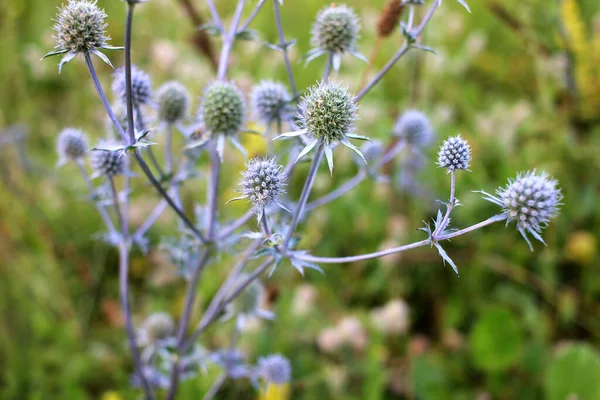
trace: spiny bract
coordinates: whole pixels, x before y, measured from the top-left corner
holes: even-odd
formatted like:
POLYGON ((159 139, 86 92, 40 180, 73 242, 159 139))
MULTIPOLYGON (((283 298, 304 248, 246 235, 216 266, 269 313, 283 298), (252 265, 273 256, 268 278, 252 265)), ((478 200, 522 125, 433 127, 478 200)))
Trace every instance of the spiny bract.
POLYGON ((347 86, 335 81, 327 81, 311 87, 300 105, 300 123, 302 128, 312 137, 323 141, 329 146, 335 142, 345 140, 348 134, 352 134, 355 130, 354 122, 357 118, 357 107, 353 101, 353 97, 349 92, 347 86))
POLYGON ((70 0, 67 4, 60 8, 54 25, 56 44, 57 49, 67 50, 72 53, 86 53, 106 46, 107 42, 110 38, 104 34, 107 26, 104 20, 107 16, 104 10, 98 8, 96 4, 96 0, 70 0))
POLYGON ((263 358, 260 358, 258 364, 258 369, 261 376, 269 383, 280 385, 289 382, 291 378, 291 366, 289 360, 285 357, 279 354, 274 354, 263 358))
POLYGON ((285 176, 282 172, 282 166, 276 163, 275 158, 253 158, 247 164, 247 169, 242 172, 243 178, 240 184, 241 188, 242 198, 248 198, 253 205, 254 209, 258 211, 263 209, 271 203, 278 203, 280 195, 284 192, 285 180, 285 176))
MULTIPOLYGON (((152 94, 152 84, 151 79, 147 73, 133 65, 131 72, 132 88, 131 94, 134 107, 150 103, 152 94)), ((127 98, 126 88, 127 90, 126 76, 124 66, 114 71, 112 89, 115 94, 122 102, 126 104, 127 98)))
POLYGON ((432 140, 434 135, 427 116, 421 112, 416 110, 408 110, 398 118, 393 131, 394 135, 403 140, 410 146, 417 148, 420 148, 428 145, 432 140))
POLYGON ((263 123, 268 124, 274 121, 287 121, 292 118, 293 108, 290 103, 292 99, 287 89, 283 84, 271 81, 261 81, 259 85, 255 86, 252 92, 251 98, 252 106, 255 116, 263 123))
MULTIPOLYGON (((128 157, 119 150, 110 151, 104 150, 95 150, 91 152, 91 163, 92 167, 95 172, 95 175, 105 175, 108 177, 113 177, 124 173, 128 165, 128 157)), ((110 142, 99 143, 98 148, 117 146, 117 144, 110 142)))
POLYGON ((344 5, 332 5, 321 10, 318 14, 312 28, 312 35, 311 44, 315 47, 327 51, 335 53, 351 52, 356 50, 356 42, 359 36, 360 28, 359 20, 353 9, 344 5))
POLYGON ((227 82, 213 82, 205 91, 199 112, 200 119, 211 134, 222 134, 227 136, 234 135, 239 132, 243 127, 246 110, 245 102, 241 93, 234 84, 227 82))
POLYGON ((557 215, 562 197, 557 181, 544 172, 537 174, 535 170, 517 175, 516 179, 510 180, 506 187, 500 188, 496 191, 497 196, 493 196, 484 192, 485 199, 501 206, 509 222, 516 221, 518 231, 524 236, 531 249, 531 244, 527 237, 527 232, 543 243, 541 235, 542 228, 548 225, 549 221, 557 215))
POLYGON ((88 144, 86 136, 81 130, 72 128, 65 128, 59 135, 57 141, 57 152, 62 162, 69 160, 76 160, 84 156, 88 150, 88 144))
POLYGON ((171 81, 166 83, 160 87, 157 94, 159 119, 170 124, 180 121, 186 118, 188 111, 190 100, 188 92, 184 86, 180 83, 175 81, 171 81))
POLYGON ((448 172, 460 169, 464 170, 468 169, 471 159, 471 151, 469 143, 459 135, 451 137, 444 141, 438 153, 438 165, 447 169, 448 172))

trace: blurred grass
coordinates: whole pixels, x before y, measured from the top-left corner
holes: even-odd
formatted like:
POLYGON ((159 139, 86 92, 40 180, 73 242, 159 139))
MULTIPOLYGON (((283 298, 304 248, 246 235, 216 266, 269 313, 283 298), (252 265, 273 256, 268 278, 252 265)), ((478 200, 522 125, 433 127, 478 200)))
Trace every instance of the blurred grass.
MULTIPOLYGON (((497 211, 470 190, 492 191, 520 170, 540 168, 556 176, 564 190, 564 209, 543 235, 549 246, 538 245, 532 254, 513 227, 493 226, 445 245, 462 274, 458 279, 431 249, 421 249, 398 257, 341 266, 328 266, 325 275, 309 274, 304 281, 290 268, 282 268, 267 282, 278 319, 244 338, 243 344, 251 357, 280 351, 293 361, 292 399, 383 399, 563 399, 575 394, 579 400, 598 399, 600 317, 600 276, 598 272, 600 109, 596 108, 600 83, 596 51, 581 50, 582 41, 596 44, 600 35, 600 8, 595 0, 555 2, 537 0, 471 1, 471 16, 454 1, 447 0, 427 29, 423 40, 440 54, 410 52, 361 104, 359 130, 368 136, 386 139, 396 116, 408 107, 418 107, 432 117, 439 139, 460 132, 473 144, 473 172, 458 175, 458 195, 464 205, 452 215, 457 227, 474 223, 497 211), (361 320, 368 340, 361 346, 325 351, 318 334, 349 315, 361 320), (394 298, 403 298, 409 306, 411 326, 406 334, 385 336, 374 326, 370 313, 394 298), (314 286, 317 299, 304 301, 308 314, 297 312, 301 282, 314 286), (575 43, 564 33, 575 26, 580 38, 575 43), (566 5, 575 6, 580 12, 563 13, 566 5)), ((11 144, 0 147, 0 314, 0 399, 55 399, 135 398, 127 379, 131 367, 118 307, 115 251, 92 238, 102 223, 89 203, 82 201, 83 186, 70 166, 55 171, 54 139, 63 126, 79 126, 98 139, 106 131, 103 112, 81 60, 72 61, 58 76, 55 59, 38 61, 52 47, 51 26, 58 0, 6 0, 0 3, 0 130, 23 122, 28 128, 26 155, 31 165, 28 170, 11 144)), ((314 212, 302 227, 303 246, 323 255, 351 255, 422 237, 415 229, 435 214, 435 199, 447 196, 448 178, 431 163, 418 177, 432 195, 426 200, 364 182, 354 193, 314 212)), ((197 96, 213 76, 210 66, 188 41, 193 31, 175 1, 155 0, 140 7, 135 21, 134 60, 152 75, 156 86, 172 78, 180 79, 197 96)), ((179 312, 184 291, 183 283, 161 278, 169 267, 155 252, 149 257, 134 253, 132 262, 133 306, 138 320, 153 310, 179 312)), ((309 49, 309 30, 313 17, 325 1, 287 1, 282 9, 286 37, 299 39, 293 51, 293 66, 299 89, 314 83, 320 75, 323 59, 303 68, 300 56, 309 49)), ((287 81, 280 55, 256 43, 242 42, 234 48, 231 75, 244 88, 265 77, 287 81)), ((380 0, 366 4, 357 0, 347 2, 357 8, 365 26, 360 51, 370 55, 380 0)), ((355 172, 349 155, 340 150, 334 177, 319 176, 315 193, 325 193, 355 172)), ((232 261, 227 256, 212 266, 200 288, 200 307, 208 301, 232 261)), ((107 10, 113 43, 123 43, 124 6, 119 1, 99 1, 107 10)), ((276 28, 268 5, 253 24, 264 40, 276 42, 276 28)), ((181 399, 199 398, 217 372, 211 369, 208 376, 183 384, 181 399)), ((356 90, 364 64, 346 57, 339 77, 356 90)), ((229 198, 243 160, 235 156, 226 164, 222 198, 229 198)), ((219 398, 253 399, 257 397, 247 383, 227 384, 219 398)), ((376 64, 381 67, 401 43, 398 33, 385 42, 376 64)), ((184 195, 187 206, 204 197, 202 182, 190 184, 184 195)), ((154 244, 162 234, 172 233, 172 216, 168 216, 150 233, 154 244)), ((204 342, 207 347, 223 343, 227 325, 210 331, 204 342)), ((155 202, 136 193, 137 212, 142 216, 155 202)), ((289 190, 298 196, 306 167, 301 167, 289 190)), ((243 203, 223 209, 223 219, 244 213, 243 203)), ((110 68, 98 65, 104 85, 110 84, 110 68)), ((216 3, 225 14, 231 12, 231 0, 216 3)), ((114 52, 110 58, 119 66, 123 56, 114 52)), ((261 145, 249 143, 257 153, 261 145)))

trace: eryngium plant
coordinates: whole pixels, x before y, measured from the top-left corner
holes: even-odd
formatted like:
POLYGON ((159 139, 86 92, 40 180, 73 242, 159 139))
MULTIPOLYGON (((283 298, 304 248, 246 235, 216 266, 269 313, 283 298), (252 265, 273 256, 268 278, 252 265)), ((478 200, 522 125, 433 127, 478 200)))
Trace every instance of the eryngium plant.
MULTIPOLYGON (((227 76, 232 47, 264 5, 262 0, 242 25, 241 19, 246 1, 240 0, 230 26, 226 28, 209 0, 223 45, 216 79, 205 88, 196 122, 185 126, 189 101, 187 90, 182 83, 167 82, 152 96, 150 76, 132 66, 131 43, 134 10, 143 3, 137 0, 127 0, 125 66, 114 75, 114 109, 96 73, 91 54, 107 59, 99 50, 108 48, 104 13, 90 0, 71 0, 59 10, 55 25, 57 50, 50 55, 67 53, 60 66, 82 53, 96 91, 112 125, 109 136, 119 137, 111 142, 105 139, 88 153, 86 137, 79 131, 67 128, 57 137, 57 150, 61 163, 72 161, 79 169, 108 232, 100 236, 119 250, 119 289, 129 347, 133 360, 133 383, 141 389, 145 399, 154 399, 158 390, 165 390, 167 400, 176 399, 180 381, 188 379, 206 379, 202 372, 209 363, 223 370, 204 398, 214 398, 225 379, 249 379, 263 396, 289 396, 292 366, 284 356, 271 355, 252 364, 238 347, 238 338, 246 331, 248 319, 274 319, 274 313, 266 308, 264 286, 260 279, 265 270, 274 275, 277 267, 292 267, 303 275, 308 268, 323 272, 318 265, 346 263, 376 258, 425 246, 435 247, 442 259, 458 274, 458 267, 442 247, 443 242, 500 221, 513 222, 529 244, 528 233, 542 242, 541 231, 556 214, 562 197, 556 181, 545 173, 529 172, 518 176, 493 196, 486 193, 484 198, 502 207, 500 213, 466 228, 451 227, 451 213, 460 203, 456 195, 456 176, 471 165, 471 146, 460 135, 445 140, 440 149, 437 162, 450 176, 450 196, 433 221, 421 229, 427 233, 422 240, 376 252, 346 257, 320 257, 299 246, 298 227, 307 213, 350 192, 365 179, 388 183, 382 167, 392 161, 407 145, 420 160, 426 160, 423 150, 435 138, 427 115, 417 110, 406 111, 399 119, 386 142, 367 141, 359 151, 349 139, 369 139, 355 134, 360 102, 404 54, 413 48, 424 49, 420 36, 442 1, 433 0, 422 20, 415 24, 413 7, 421 1, 405 1, 393 7, 408 12, 395 14, 392 24, 405 13, 409 17, 400 23, 405 43, 381 71, 368 81, 355 97, 348 91, 348 84, 329 79, 332 71, 339 69, 341 53, 355 53, 360 24, 356 12, 342 4, 329 7, 318 13, 312 34, 314 47, 308 58, 328 52, 328 61, 319 82, 299 96, 279 13, 280 1, 272 1, 280 42, 274 47, 281 51, 288 75, 290 92, 284 84, 264 80, 256 85, 250 95, 255 122, 267 127, 275 124, 278 137, 300 137, 280 144, 276 155, 248 160, 239 189, 240 198, 249 200, 250 210, 234 221, 225 221, 219 212, 223 204, 221 172, 224 143, 227 138, 245 154, 245 149, 236 137, 247 129, 245 96, 227 76), (182 313, 178 320, 163 312, 154 312, 136 328, 129 302, 129 255, 133 245, 145 252, 154 247, 164 252, 187 287, 182 313), (355 151, 360 164, 356 175, 328 194, 308 202, 324 155, 333 174, 333 150, 339 143, 355 151), (232 255, 236 262, 197 321, 193 311, 200 280, 211 262, 225 268, 221 253, 232 255), (144 175, 160 197, 155 208, 138 228, 130 225, 130 181, 144 175), (206 183, 207 203, 198 205, 191 216, 182 207, 181 187, 199 178, 206 183), (146 235, 167 206, 178 217, 177 233, 152 244, 146 235), (296 161, 312 153, 312 158, 299 199, 285 195, 285 183, 295 173, 296 161), (203 334, 212 324, 224 322, 232 318, 232 340, 219 349, 202 342, 203 334), (171 139, 174 127, 183 132, 187 141, 179 158, 171 139), (205 153, 210 161, 207 171, 199 171, 197 160, 205 153), (151 149, 159 148, 164 129, 164 164, 151 149), (251 223, 251 231, 239 232, 257 214, 260 228, 251 223), (90 163, 96 180, 90 178, 85 163, 90 163), (135 162, 136 174, 130 173, 130 162, 135 162), (244 239, 251 242, 240 252, 244 239), (284 123, 292 132, 282 133, 284 123)), ((387 25, 384 34, 392 34, 387 25)))

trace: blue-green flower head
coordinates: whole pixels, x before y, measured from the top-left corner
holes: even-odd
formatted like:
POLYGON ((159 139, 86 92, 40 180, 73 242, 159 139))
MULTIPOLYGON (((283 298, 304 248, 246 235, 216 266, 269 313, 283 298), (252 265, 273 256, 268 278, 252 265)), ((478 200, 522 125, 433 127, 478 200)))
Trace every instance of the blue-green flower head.
POLYGON ((174 81, 166 83, 160 87, 157 94, 158 112, 160 120, 169 124, 173 124, 185 119, 187 117, 190 101, 190 97, 186 88, 181 83, 174 81))
MULTIPOLYGON (((149 104, 152 98, 152 82, 150 76, 144 71, 135 66, 132 66, 131 74, 132 86, 131 96, 134 107, 149 104)), ((114 72, 113 77, 112 89, 116 96, 125 104, 127 100, 127 87, 125 70, 122 66, 114 72)))
POLYGON ((274 121, 287 121, 291 119, 293 114, 293 106, 290 104, 292 99, 290 93, 284 85, 280 83, 271 81, 261 81, 253 90, 251 96, 251 102, 254 114, 262 123, 268 124, 274 121))
POLYGON ((485 193, 485 199, 499 205, 507 218, 508 223, 515 222, 518 230, 526 240, 531 249, 531 244, 527 237, 528 233, 544 244, 541 234, 542 230, 558 213, 562 198, 562 194, 557 181, 544 172, 538 174, 535 170, 517 175, 516 179, 510 180, 506 187, 497 189, 496 196, 485 193))
POLYGON ((307 132, 309 136, 323 141, 329 146, 338 141, 346 140, 349 134, 355 133, 355 122, 357 119, 357 107, 352 96, 348 90, 348 86, 336 81, 327 81, 311 87, 306 95, 300 105, 300 127, 307 132))
POLYGON ((268 383, 279 385, 287 383, 291 380, 291 366, 289 360, 285 357, 279 354, 274 354, 259 359, 258 366, 258 370, 261 377, 268 383))
POLYGON ((393 131, 394 135, 400 139, 405 141, 408 145, 417 148, 421 148, 427 146, 433 141, 434 133, 431 127, 429 120, 425 114, 416 110, 408 110, 398 118, 393 131))
POLYGON ((88 142, 86 136, 81 130, 72 128, 65 128, 59 135, 57 140, 56 147, 60 159, 59 163, 63 163, 70 160, 77 160, 85 156, 88 150, 88 142))
POLYGON ((223 82, 217 81, 208 86, 204 93, 199 112, 199 117, 208 131, 213 135, 221 134, 227 136, 232 136, 237 134, 243 127, 245 121, 246 105, 242 94, 236 86, 229 82, 223 82))
POLYGON ((56 48, 66 50, 73 53, 84 53, 99 49, 105 46, 110 38, 105 33, 107 26, 105 20, 107 16, 103 9, 98 8, 96 0, 69 0, 69 2, 61 7, 56 18, 54 27, 56 43, 56 48))
POLYGON ((312 34, 311 45, 325 51, 336 53, 353 52, 356 48, 356 42, 359 36, 360 28, 359 20, 353 9, 345 5, 331 5, 321 10, 318 14, 312 28, 312 34))
POLYGON ((465 170, 469 167, 471 159, 471 148, 467 141, 458 135, 444 141, 438 153, 438 165, 441 167, 446 168, 449 173, 456 170, 465 170))
MULTIPOLYGON (((124 174, 128 165, 128 158, 122 151, 116 150, 93 150, 90 156, 91 164, 96 176, 106 176, 110 178, 115 176, 124 174)), ((117 143, 109 142, 102 142, 96 147, 100 148, 104 148, 118 147, 117 143)))

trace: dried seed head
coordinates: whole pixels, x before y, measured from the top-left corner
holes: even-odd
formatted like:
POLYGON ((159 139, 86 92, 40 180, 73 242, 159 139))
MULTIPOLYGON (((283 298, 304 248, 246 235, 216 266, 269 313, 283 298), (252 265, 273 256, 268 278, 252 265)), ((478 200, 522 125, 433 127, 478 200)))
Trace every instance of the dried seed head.
POLYGON ((311 42, 314 47, 327 51, 337 53, 342 53, 348 51, 355 51, 356 47, 356 42, 359 36, 360 28, 359 20, 353 9, 345 5, 332 5, 321 10, 318 14, 312 28, 312 37, 311 42))
POLYGON ((283 121, 287 121, 291 119, 293 112, 293 108, 290 103, 292 99, 287 89, 283 84, 270 81, 261 81, 259 85, 255 86, 252 92, 251 99, 254 113, 261 122, 267 124, 277 120, 283 121))
POLYGON ((353 97, 348 91, 348 87, 336 81, 327 81, 311 87, 300 105, 300 125, 310 136, 324 141, 328 146, 337 141, 345 140, 348 134, 353 134, 355 129, 354 122, 357 118, 357 107, 353 101, 353 97))
POLYGON ((515 221, 519 231, 531 246, 526 234, 529 233, 542 242, 544 242, 540 235, 543 228, 548 225, 549 221, 557 215, 562 197, 561 190, 557 187, 558 182, 544 172, 537 174, 535 170, 517 175, 515 180, 510 180, 507 186, 496 191, 497 197, 486 194, 485 199, 501 206, 508 218, 508 222, 515 221))
MULTIPOLYGON (((147 73, 133 65, 132 68, 131 75, 132 83, 132 100, 134 107, 150 103, 152 95, 152 84, 151 79, 147 73)), ((126 89, 127 89, 125 69, 122 67, 115 70, 113 77, 112 90, 125 105, 127 100, 126 89)))
MULTIPOLYGON (((128 157, 119 150, 114 151, 98 150, 91 151, 91 164, 93 169, 97 175, 105 175, 109 177, 113 177, 124 173, 128 165, 128 157)), ((104 142, 99 144, 98 148, 110 147, 114 144, 111 142, 104 142)))
POLYGON ((174 81, 165 83, 157 92, 158 104, 158 111, 160 120, 171 124, 185 119, 188 113, 190 98, 187 90, 181 83, 174 81))
POLYGON ((258 365, 259 373, 267 383, 273 383, 271 384, 281 385, 289 382, 291 378, 291 366, 289 360, 280 354, 274 354, 260 359, 258 365))
POLYGON ((406 141, 407 145, 417 148, 421 148, 426 146, 432 142, 434 134, 428 119, 422 112, 415 110, 408 110, 398 118, 393 131, 394 135, 406 141))
POLYGON ((444 141, 438 153, 438 165, 447 169, 449 172, 460 169, 464 170, 468 169, 471 159, 471 151, 470 146, 466 140, 457 135, 444 141))
POLYGON ((150 315, 143 321, 141 328, 145 333, 148 341, 153 342, 167 338, 173 335, 175 331, 175 324, 172 318, 169 314, 162 312, 158 312, 150 315))
POLYGON ((386 37, 390 35, 399 24, 400 19, 404 8, 403 0, 388 0, 385 4, 379 16, 379 19, 377 25, 377 32, 378 36, 382 37, 386 37))
POLYGON ((57 141, 57 152, 61 160, 61 161, 76 160, 84 156, 88 150, 88 143, 85 134, 80 130, 72 128, 65 128, 59 135, 57 141))
POLYGON ((254 210, 260 211, 272 203, 278 203, 280 195, 284 192, 285 180, 285 176, 282 172, 283 167, 275 162, 275 158, 255 158, 248 161, 246 170, 242 172, 243 178, 240 184, 241 188, 242 198, 248 198, 253 205, 254 210))
POLYGON ((213 82, 205 91, 199 111, 199 117, 211 134, 216 134, 233 135, 240 131, 243 126, 246 110, 245 102, 241 93, 234 84, 227 82, 213 82))
POLYGON ((106 25, 105 20, 107 16, 103 10, 97 7, 96 0, 69 0, 69 2, 60 8, 56 18, 54 27, 55 33, 54 37, 57 43, 55 48, 66 50, 72 53, 86 53, 106 46, 109 39, 105 34, 106 25))

